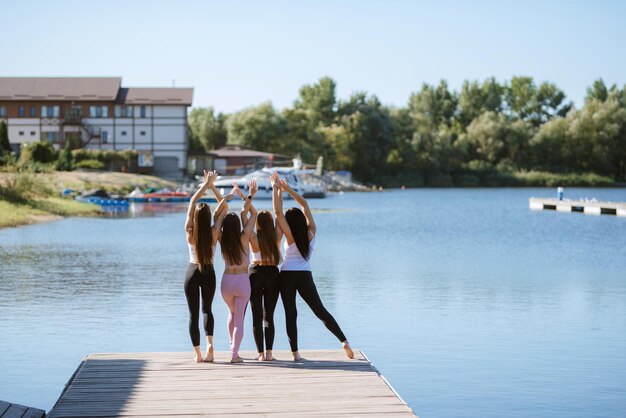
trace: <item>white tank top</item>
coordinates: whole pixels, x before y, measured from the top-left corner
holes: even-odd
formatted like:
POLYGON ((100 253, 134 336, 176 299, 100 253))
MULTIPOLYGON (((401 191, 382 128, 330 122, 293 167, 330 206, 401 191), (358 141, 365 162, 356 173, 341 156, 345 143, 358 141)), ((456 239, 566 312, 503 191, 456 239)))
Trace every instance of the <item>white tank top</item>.
POLYGON ((250 252, 252 255, 251 259, 251 263, 260 262, 262 262, 262 256, 260 250, 259 252, 255 252, 252 250, 252 246, 250 246, 250 252))
POLYGON ((313 253, 315 240, 315 236, 314 235, 310 242, 310 255, 308 260, 304 259, 298 249, 295 242, 289 245, 285 239, 284 245, 285 251, 285 255, 281 269, 287 271, 311 271, 310 259, 313 253))
MULTIPOLYGON (((199 264, 196 255, 194 245, 188 243, 189 257, 189 263, 195 264, 199 264)), ((213 254, 215 253, 215 245, 212 246, 213 254)))

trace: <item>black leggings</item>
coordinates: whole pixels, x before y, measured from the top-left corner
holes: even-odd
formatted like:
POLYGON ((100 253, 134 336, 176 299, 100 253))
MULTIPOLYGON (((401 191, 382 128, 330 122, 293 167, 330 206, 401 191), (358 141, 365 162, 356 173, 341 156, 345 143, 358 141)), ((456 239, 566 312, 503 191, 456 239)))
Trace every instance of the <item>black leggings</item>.
POLYGON ((296 293, 297 291, 314 313, 324 324, 326 328, 334 334, 341 343, 347 340, 333 316, 329 313, 323 305, 316 288, 310 271, 281 271, 279 283, 281 296, 285 310, 286 328, 292 352, 298 351, 297 330, 297 320, 296 293))
POLYGON ((264 350, 264 343, 263 339, 264 335, 263 322, 266 321, 265 339, 265 343, 267 350, 272 350, 275 335, 274 316, 274 312, 279 296, 279 269, 275 266, 268 266, 250 265, 249 269, 251 290, 250 302, 253 321, 253 332, 257 350, 261 354, 264 350))
POLYGON ((212 336, 214 331, 214 319, 211 308, 216 288, 216 278, 214 269, 212 265, 205 266, 203 272, 201 273, 197 264, 189 263, 185 276, 184 289, 189 311, 189 332, 193 347, 200 346, 199 313, 200 305, 199 301, 201 295, 202 303, 203 324, 206 336, 212 336))

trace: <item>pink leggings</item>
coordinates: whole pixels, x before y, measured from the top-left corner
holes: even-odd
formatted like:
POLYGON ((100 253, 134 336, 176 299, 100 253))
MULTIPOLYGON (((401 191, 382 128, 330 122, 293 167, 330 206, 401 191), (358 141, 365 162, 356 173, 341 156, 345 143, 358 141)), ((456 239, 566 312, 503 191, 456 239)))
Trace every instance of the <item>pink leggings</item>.
POLYGON ((229 335, 230 345, 231 359, 237 359, 239 350, 243 337, 244 321, 245 313, 251 294, 251 290, 249 276, 247 273, 241 274, 228 274, 224 273, 221 282, 221 291, 223 298, 229 309, 229 314, 227 322, 229 335))

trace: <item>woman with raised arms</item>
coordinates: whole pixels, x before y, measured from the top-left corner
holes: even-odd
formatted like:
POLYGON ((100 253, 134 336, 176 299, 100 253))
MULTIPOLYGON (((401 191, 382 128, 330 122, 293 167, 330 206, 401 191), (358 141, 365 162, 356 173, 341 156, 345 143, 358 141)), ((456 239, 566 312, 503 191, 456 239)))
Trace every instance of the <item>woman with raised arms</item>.
POLYGON ((216 286, 216 278, 213 263, 215 244, 219 238, 221 226, 229 205, 221 198, 214 214, 214 222, 211 226, 211 210, 209 205, 197 202, 209 188, 214 188, 213 184, 218 174, 214 171, 204 172, 204 182, 191 199, 188 208, 185 226, 185 230, 189 253, 189 264, 185 276, 184 289, 189 311, 189 333, 195 353, 195 362, 213 362, 213 343, 214 319, 211 308, 216 286), (200 347, 199 312, 201 299, 203 324, 207 342, 206 352, 203 359, 200 347))
MULTIPOLYGON (((282 237, 282 232, 279 226, 274 224, 274 217, 270 211, 263 210, 258 213, 256 224, 256 233, 252 232, 250 239, 250 247, 252 254, 251 263, 248 270, 251 288, 250 302, 253 322, 253 334, 258 353, 257 360, 262 361, 273 361, 272 352, 275 334, 274 313, 279 297, 279 271, 278 266, 281 261, 281 255, 279 247, 282 237)), ((242 208, 241 218, 245 227, 247 220, 247 212, 242 208)), ((234 188, 241 198, 246 199, 239 188, 235 186, 234 188)))
POLYGON ((353 358, 354 354, 344 334, 334 318, 324 307, 316 288, 311 271, 310 259, 314 251, 316 227, 312 213, 306 200, 292 189, 286 181, 278 178, 278 174, 274 173, 271 177, 271 182, 273 189, 273 206, 277 223, 285 236, 285 254, 279 278, 280 293, 284 307, 287 333, 294 361, 301 359, 298 349, 296 293, 300 295, 313 312, 336 337, 342 344, 348 358, 353 358), (283 191, 289 193, 301 207, 299 208, 291 208, 283 215, 282 196, 283 191))
POLYGON ((252 199, 258 188, 254 179, 249 183, 250 193, 245 199, 242 213, 250 213, 250 217, 245 220, 243 229, 239 217, 233 212, 226 214, 222 224, 222 231, 220 239, 221 251, 225 261, 225 269, 221 283, 221 290, 223 298, 228 307, 229 311, 227 323, 230 342, 230 363, 240 363, 244 361, 239 355, 239 350, 243 337, 243 330, 245 312, 251 293, 250 281, 248 273, 249 259, 249 243, 257 217, 257 212, 252 203, 252 199))

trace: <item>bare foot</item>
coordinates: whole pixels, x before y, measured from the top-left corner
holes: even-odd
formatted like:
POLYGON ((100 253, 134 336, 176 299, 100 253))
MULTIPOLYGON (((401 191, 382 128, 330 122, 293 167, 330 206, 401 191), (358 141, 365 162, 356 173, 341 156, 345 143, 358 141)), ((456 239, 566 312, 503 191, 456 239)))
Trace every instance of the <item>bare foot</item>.
POLYGON ((245 361, 240 357, 238 356, 234 358, 231 358, 230 363, 242 363, 245 361))
POLYGON ((270 350, 266 350, 265 355, 265 361, 273 361, 274 359, 272 355, 272 351, 270 350))
POLYGON ((203 359, 201 355, 196 354, 195 357, 195 362, 198 363, 202 363, 203 361, 203 359))
POLYGON ((257 360, 260 361, 265 361, 266 359, 263 353, 259 353, 257 357, 257 360))
POLYGON ((214 361, 213 348, 212 346, 207 347, 207 348, 204 360, 204 362, 212 362, 214 361))
POLYGON ((354 353, 350 346, 349 342, 347 340, 342 343, 344 351, 345 351, 348 358, 353 359, 354 357, 354 353))
POLYGON ((298 351, 294 352, 292 352, 293 360, 296 361, 300 361, 302 358, 298 351))

